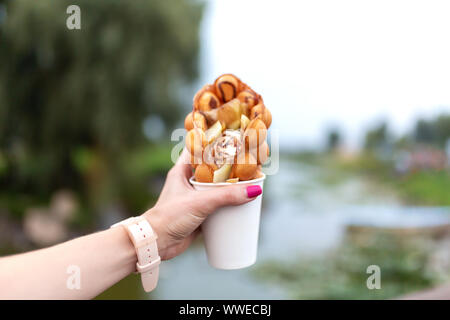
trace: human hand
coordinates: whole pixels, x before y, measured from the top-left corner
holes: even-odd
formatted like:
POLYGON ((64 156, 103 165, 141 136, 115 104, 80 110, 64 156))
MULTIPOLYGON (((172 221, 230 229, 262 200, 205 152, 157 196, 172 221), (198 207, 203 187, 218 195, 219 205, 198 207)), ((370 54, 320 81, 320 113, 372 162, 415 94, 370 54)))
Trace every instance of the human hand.
POLYGON ((189 164, 189 152, 184 149, 177 162, 168 173, 163 189, 155 206, 143 214, 150 223, 158 237, 157 243, 160 256, 162 260, 168 260, 178 255, 187 249, 200 230, 200 226, 207 216, 220 207, 232 205, 240 205, 253 200, 263 192, 260 186, 249 186, 235 185, 201 191, 195 190, 190 184, 188 180, 192 175, 192 170, 189 164))

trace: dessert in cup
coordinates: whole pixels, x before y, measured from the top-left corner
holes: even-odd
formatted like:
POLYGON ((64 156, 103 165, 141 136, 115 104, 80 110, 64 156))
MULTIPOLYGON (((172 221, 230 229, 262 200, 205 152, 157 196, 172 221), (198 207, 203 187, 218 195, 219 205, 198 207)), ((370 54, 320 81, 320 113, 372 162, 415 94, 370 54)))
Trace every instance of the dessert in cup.
MULTIPOLYGON (((213 84, 206 85, 198 91, 194 97, 193 110, 185 117, 185 127, 187 131, 185 143, 191 155, 191 165, 195 175, 189 180, 196 190, 201 190, 220 187, 233 183, 258 186, 262 189, 265 176, 262 172, 262 166, 267 160, 269 156, 269 147, 267 143, 267 133, 272 121, 272 117, 261 96, 238 78, 231 74, 225 74, 218 77, 213 84)), ((214 267, 221 269, 235 269, 242 268, 252 265, 256 260, 262 195, 255 200, 240 206, 222 208, 210 215, 202 225, 208 261, 214 267)))

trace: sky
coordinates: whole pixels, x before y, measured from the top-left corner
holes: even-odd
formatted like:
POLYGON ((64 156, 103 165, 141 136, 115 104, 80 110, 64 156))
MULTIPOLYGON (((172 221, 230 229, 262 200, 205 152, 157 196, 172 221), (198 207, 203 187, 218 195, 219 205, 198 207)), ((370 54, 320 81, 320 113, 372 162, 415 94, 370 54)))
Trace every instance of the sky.
POLYGON ((412 128, 414 121, 418 117, 431 117, 443 111, 450 113, 450 1, 402 1, 394 0, 362 1, 328 1, 320 0, 308 1, 280 0, 276 1, 254 0, 209 0, 207 4, 201 32, 201 83, 211 83, 221 73, 234 73, 263 96, 266 106, 271 110, 273 117, 273 129, 279 132, 281 146, 285 148, 316 148, 323 145, 328 127, 337 127, 342 131, 348 148, 355 148, 361 144, 364 131, 386 118, 394 133, 401 134, 412 128))

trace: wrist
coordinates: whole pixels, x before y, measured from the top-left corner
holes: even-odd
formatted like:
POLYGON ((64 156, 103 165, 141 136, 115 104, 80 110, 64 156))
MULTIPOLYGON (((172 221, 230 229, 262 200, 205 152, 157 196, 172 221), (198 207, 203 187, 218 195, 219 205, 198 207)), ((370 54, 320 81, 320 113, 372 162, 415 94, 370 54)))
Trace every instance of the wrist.
POLYGON ((156 213, 156 210, 153 208, 151 208, 142 215, 149 223, 157 236, 157 245, 159 254, 162 260, 166 260, 167 254, 166 254, 169 247, 169 240, 165 231, 164 225, 160 218, 156 213))
POLYGON ((112 247, 114 252, 114 257, 117 258, 120 269, 124 268, 127 272, 129 274, 135 271, 137 259, 135 249, 126 232, 123 228, 113 228, 105 231, 109 236, 105 239, 109 242, 102 244, 106 247, 112 247))

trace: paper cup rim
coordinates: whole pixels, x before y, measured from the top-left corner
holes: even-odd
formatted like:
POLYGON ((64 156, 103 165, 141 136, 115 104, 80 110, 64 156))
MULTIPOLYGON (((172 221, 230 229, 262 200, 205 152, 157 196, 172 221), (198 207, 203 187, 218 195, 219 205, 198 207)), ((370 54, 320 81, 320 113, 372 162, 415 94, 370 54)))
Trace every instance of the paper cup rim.
POLYGON ((228 182, 213 183, 203 182, 198 182, 193 179, 196 177, 192 176, 189 180, 189 181, 192 185, 203 186, 215 187, 218 186, 224 186, 244 184, 250 184, 257 183, 261 182, 265 180, 266 176, 263 172, 261 177, 256 179, 243 181, 239 181, 234 183, 228 182))

